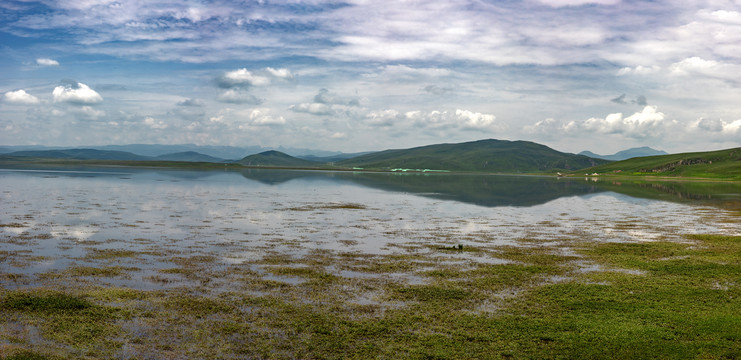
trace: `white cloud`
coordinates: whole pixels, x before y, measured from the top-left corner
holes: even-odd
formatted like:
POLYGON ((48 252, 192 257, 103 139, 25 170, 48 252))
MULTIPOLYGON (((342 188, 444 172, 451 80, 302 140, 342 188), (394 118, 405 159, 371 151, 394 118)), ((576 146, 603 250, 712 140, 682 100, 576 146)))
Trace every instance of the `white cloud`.
POLYGON ((290 80, 294 78, 294 76, 291 72, 290 70, 283 68, 279 69, 275 69, 267 66, 266 71, 269 73, 274 77, 282 79, 290 80))
POLYGON ((366 119, 365 123, 371 126, 392 126, 398 122, 408 118, 408 116, 397 111, 392 109, 386 109, 386 110, 370 112, 370 113, 366 115, 366 119))
POLYGON ((103 98, 95 91, 83 83, 74 83, 55 87, 52 93, 54 102, 65 102, 81 104, 94 104, 102 102, 103 98))
POLYGON ((150 128, 153 129, 160 130, 165 129, 169 127, 163 120, 158 120, 152 117, 146 117, 144 120, 144 124, 150 128))
POLYGON ((496 116, 489 114, 485 114, 481 113, 473 112, 466 110, 457 109, 455 114, 459 123, 462 123, 463 128, 472 129, 486 129, 501 128, 501 126, 495 122, 496 116))
POLYGON ((496 122, 496 115, 475 112, 468 110, 458 109, 454 112, 433 110, 428 112, 419 111, 419 110, 402 113, 393 109, 386 109, 386 110, 370 112, 365 117, 365 124, 378 127, 386 127, 410 124, 418 128, 437 129, 485 130, 490 131, 503 129, 504 125, 496 122))
POLYGON ((226 72, 216 80, 220 87, 228 88, 235 87, 262 86, 269 85, 271 80, 267 77, 256 75, 244 68, 236 70, 226 72))
POLYGON ((643 110, 627 117, 623 117, 623 113, 616 113, 610 114, 604 118, 591 118, 585 121, 581 125, 582 128, 589 131, 606 134, 624 134, 634 137, 646 137, 658 134, 662 130, 661 128, 664 123, 665 115, 657 110, 656 106, 645 106, 643 110))
POLYGON ((330 106, 322 103, 303 103, 296 105, 291 105, 289 108, 291 111, 303 113, 308 113, 314 115, 333 115, 334 113, 330 106))
POLYGON ((681 76, 687 76, 698 75, 713 78, 733 80, 737 80, 739 72, 741 72, 741 65, 724 63, 713 60, 708 60, 698 57, 690 57, 671 65, 670 70, 672 75, 681 76))
POLYGON ((522 127, 525 134, 537 135, 542 138, 554 138, 558 136, 567 135, 574 137, 588 136, 589 134, 618 135, 638 139, 660 136, 676 126, 677 122, 673 120, 667 120, 664 113, 658 111, 656 106, 645 106, 641 111, 624 118, 623 113, 612 113, 603 118, 594 117, 581 121, 572 121, 564 123, 549 118, 538 122, 533 125, 522 127))
POLYGON ((737 140, 737 136, 741 134, 741 119, 736 120, 731 122, 727 122, 721 119, 709 119, 701 118, 690 124, 688 128, 688 132, 693 133, 699 131, 732 137, 737 140))
POLYGON ((286 120, 281 116, 275 117, 269 114, 270 109, 264 108, 258 108, 252 110, 249 115, 250 123, 253 125, 282 125, 286 123, 286 120))
POLYGON ((60 65, 58 61, 52 59, 46 58, 38 58, 37 60, 36 58, 36 63, 41 66, 58 66, 60 65))
POLYGON ((15 91, 9 91, 4 94, 4 99, 6 102, 18 104, 37 104, 41 101, 36 97, 28 93, 24 90, 20 89, 15 91))
POLYGON ((661 67, 657 65, 649 66, 642 66, 640 65, 635 67, 625 67, 620 69, 617 73, 618 76, 631 75, 647 75, 656 73, 660 71, 661 67))

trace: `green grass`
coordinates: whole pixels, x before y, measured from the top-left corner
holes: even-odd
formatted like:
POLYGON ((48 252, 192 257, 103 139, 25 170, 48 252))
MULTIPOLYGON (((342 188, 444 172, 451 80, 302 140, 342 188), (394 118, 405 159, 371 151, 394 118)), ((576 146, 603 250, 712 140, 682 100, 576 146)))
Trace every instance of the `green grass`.
POLYGON ((585 173, 598 173, 602 175, 637 176, 658 176, 692 178, 701 178, 735 180, 741 180, 741 148, 735 148, 726 150, 705 152, 676 154, 635 158, 611 163, 579 171, 575 175, 581 175, 585 173))

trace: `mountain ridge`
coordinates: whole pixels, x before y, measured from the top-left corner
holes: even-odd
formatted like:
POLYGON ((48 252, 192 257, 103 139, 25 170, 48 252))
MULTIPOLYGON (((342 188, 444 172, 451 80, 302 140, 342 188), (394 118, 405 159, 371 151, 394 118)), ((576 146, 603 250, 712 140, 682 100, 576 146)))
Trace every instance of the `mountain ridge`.
POLYGON ((560 152, 544 145, 532 142, 519 140, 515 141, 490 139, 468 142, 427 145, 408 149, 393 149, 369 154, 337 162, 337 166, 369 168, 387 170, 399 168, 506 173, 527 173, 562 170, 573 170, 593 166, 607 162, 606 160, 594 159, 585 156, 560 152))
POLYGON ((646 146, 636 147, 620 151, 614 154, 610 155, 599 155, 587 150, 580 152, 579 155, 584 155, 589 157, 602 159, 614 161, 619 161, 628 159, 636 157, 640 157, 662 155, 667 155, 668 153, 662 150, 657 150, 646 146))

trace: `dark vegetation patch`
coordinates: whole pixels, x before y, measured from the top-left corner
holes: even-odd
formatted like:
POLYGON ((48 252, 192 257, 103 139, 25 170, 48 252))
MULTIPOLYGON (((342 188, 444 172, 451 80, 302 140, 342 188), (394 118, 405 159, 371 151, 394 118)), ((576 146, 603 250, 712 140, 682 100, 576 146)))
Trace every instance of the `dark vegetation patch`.
POLYGON ((368 208, 365 205, 356 203, 319 203, 317 204, 312 204, 301 206, 287 208, 284 210, 295 211, 305 211, 328 210, 336 210, 340 209, 347 210, 363 210, 368 208))

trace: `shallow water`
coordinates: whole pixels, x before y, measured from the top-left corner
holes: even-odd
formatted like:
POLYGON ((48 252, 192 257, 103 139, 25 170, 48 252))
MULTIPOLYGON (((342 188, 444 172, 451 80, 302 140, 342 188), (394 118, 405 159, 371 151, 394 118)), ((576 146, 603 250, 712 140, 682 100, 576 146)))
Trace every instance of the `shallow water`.
MULTIPOLYGON (((562 243, 575 238, 602 242, 683 241, 683 234, 703 233, 741 235, 738 212, 723 206, 738 203, 741 189, 722 183, 703 195, 689 196, 686 189, 676 190, 676 186, 649 186, 594 182, 590 179, 562 179, 498 176, 411 175, 253 170, 241 172, 154 170, 123 168, 0 169, 0 273, 0 284, 8 287, 35 285, 71 268, 126 268, 124 275, 76 276, 79 281, 147 289, 187 286, 200 280, 161 272, 184 263, 207 263, 209 271, 215 272, 242 264, 263 278, 295 284, 302 278, 270 273, 268 258, 281 257, 297 264, 319 252, 371 258, 396 254, 422 254, 440 265, 463 266, 472 263, 499 264, 494 252, 438 251, 434 248, 454 247, 495 249, 500 246, 551 246, 560 251, 570 252, 562 243)), ((344 268, 336 261, 326 264, 325 270, 348 279, 378 276, 344 268)), ((383 276, 412 283, 424 282, 415 273, 390 273, 383 276)))

